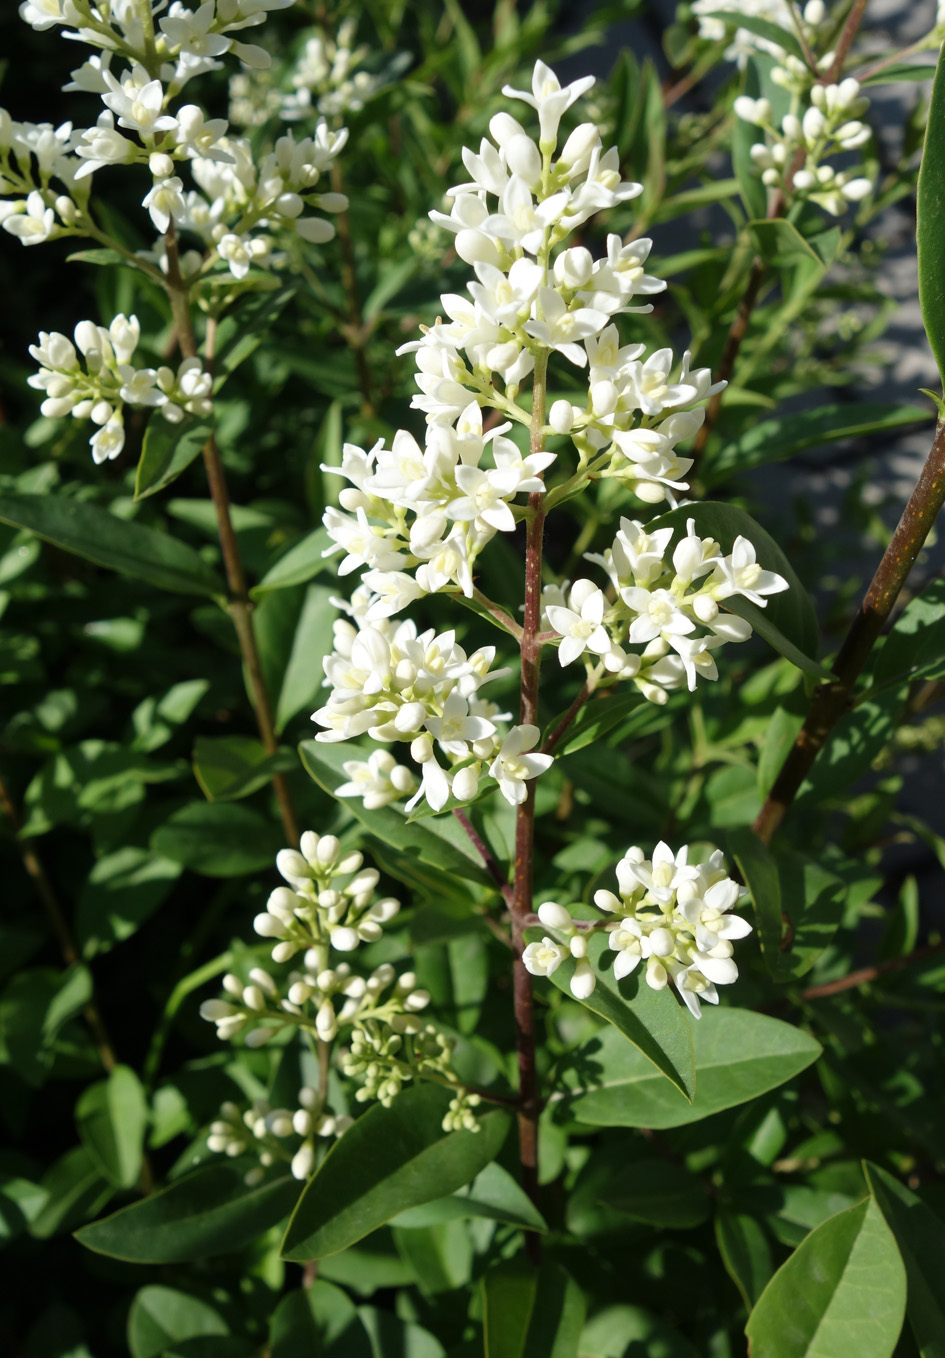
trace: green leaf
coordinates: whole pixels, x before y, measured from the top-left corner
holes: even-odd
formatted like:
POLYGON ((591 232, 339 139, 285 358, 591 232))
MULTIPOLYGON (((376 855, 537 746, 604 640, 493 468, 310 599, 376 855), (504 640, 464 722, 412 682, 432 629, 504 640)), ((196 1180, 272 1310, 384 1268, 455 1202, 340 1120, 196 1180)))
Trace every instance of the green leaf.
POLYGON ((192 418, 173 425, 155 412, 149 421, 144 437, 142 451, 137 467, 135 485, 135 499, 140 500, 157 493, 173 482, 197 457, 213 432, 213 426, 208 421, 192 418))
POLYGON ((228 313, 219 323, 217 334, 217 352, 214 366, 217 374, 215 389, 219 388, 230 374, 253 353, 265 337, 268 330, 297 292, 295 285, 282 287, 273 279, 266 279, 266 290, 250 297, 228 313))
POLYGON ((921 1358, 945 1358, 945 1299, 942 1288, 942 1262, 945 1257, 945 1224, 917 1196, 879 1166, 865 1162, 864 1169, 873 1198, 895 1239, 907 1276, 907 1314, 921 1358))
POLYGON ((296 1263, 340 1252, 407 1208, 448 1195, 468 1183, 495 1158, 508 1131, 509 1117, 498 1110, 481 1117, 479 1131, 443 1132, 442 1123, 451 1099, 450 1090, 432 1085, 415 1085, 403 1091, 388 1109, 377 1104, 368 1110, 330 1151, 306 1187, 286 1231, 281 1256, 296 1263))
POLYGON ((580 1358, 645 1358, 691 1358, 699 1358, 699 1354, 690 1343, 664 1322, 641 1307, 622 1305, 609 1306, 599 1313, 586 1325, 580 1341, 580 1358))
POLYGON ((874 671, 873 680, 875 686, 885 686, 918 679, 937 680, 945 677, 945 579, 936 579, 908 603, 886 639, 878 656, 874 671))
POLYGON ((152 835, 151 846, 154 852, 208 877, 234 877, 260 870, 273 864, 277 852, 284 846, 282 832, 257 812, 236 804, 195 802, 176 810, 152 835))
POLYGON ((236 735, 223 737, 198 737, 195 742, 193 754, 194 773, 205 795, 210 802, 235 800, 247 796, 269 783, 275 773, 290 771, 298 767, 297 755, 291 750, 285 749, 267 757, 263 744, 254 738, 236 735))
POLYGON ((823 261, 814 247, 792 223, 781 217, 750 222, 748 228, 760 256, 767 262, 777 267, 796 263, 799 259, 822 266, 823 261))
POLYGON ((130 1188, 136 1183, 141 1171, 144 1136, 148 1118, 147 1104, 141 1083, 134 1071, 127 1066, 119 1065, 112 1070, 106 1079, 88 1086, 79 1098, 76 1108, 76 1124, 81 1139, 96 1165, 109 1181, 119 1187, 130 1188))
POLYGON ((818 753, 810 772, 798 795, 798 800, 811 801, 832 797, 844 792, 870 771, 873 762, 889 742, 900 721, 907 694, 906 687, 884 689, 873 696, 867 696, 841 718, 818 753))
POLYGON ((639 1221, 662 1228, 687 1229, 701 1225, 709 1216, 709 1206, 706 1194, 697 1177, 681 1165, 658 1159, 643 1160, 633 1162, 622 1174, 614 1175, 608 1185, 605 1202, 608 1206, 639 1221))
POLYGON ((759 793, 763 798, 769 793, 803 725, 804 715, 793 712, 780 705, 767 721, 759 755, 757 783, 759 793))
POLYGON ((198 1298, 176 1289, 158 1285, 149 1285, 140 1289, 133 1300, 128 1317, 128 1344, 132 1358, 160 1358, 169 1351, 176 1351, 180 1342, 208 1336, 222 1336, 228 1333, 226 1322, 217 1310, 198 1298))
POLYGON ((402 1212, 393 1221, 394 1226, 415 1229, 458 1219, 481 1218, 496 1220, 530 1230, 544 1232, 549 1228, 524 1191, 510 1174, 497 1163, 488 1164, 473 1181, 454 1194, 402 1212))
MULTIPOLYGON (((679 1092, 688 1103, 696 1090, 692 1042, 682 1009, 669 988, 656 992, 641 979, 639 968, 628 976, 617 981, 609 964, 614 957, 603 934, 596 933, 588 939, 588 954, 597 982, 590 997, 580 1002, 611 1024, 651 1062, 679 1092)), ((548 979, 559 989, 570 996, 570 983, 576 963, 568 957, 548 979)), ((537 926, 526 931, 526 939, 539 941, 543 936, 543 930, 537 926)))
POLYGON ((859 402, 830 404, 806 411, 753 422, 733 441, 707 453, 701 476, 707 485, 713 485, 738 472, 790 458, 808 449, 821 448, 837 441, 866 436, 919 424, 926 425, 930 418, 929 411, 922 407, 885 402, 859 402))
POLYGON ((859 1358, 891 1358, 902 1326, 906 1297, 906 1274, 894 1239, 873 1199, 868 1199, 835 1215, 811 1232, 772 1278, 750 1316, 746 1329, 752 1358, 816 1358, 820 1355, 854 1353, 859 1358))
MULTIPOLYGON (((321 706, 324 675, 322 659, 333 650, 333 625, 337 612, 331 600, 336 590, 329 586, 314 585, 309 587, 297 622, 276 703, 276 730, 281 731, 292 718, 302 711, 309 715, 314 707, 321 706)), ((293 767, 297 767, 297 759, 293 758, 293 767)))
POLYGON ((773 648, 799 668, 822 678, 832 676, 815 659, 819 635, 816 616, 811 600, 782 549, 768 533, 747 514, 733 505, 707 501, 681 507, 662 516, 647 526, 650 533, 661 527, 674 527, 673 545, 687 533, 687 521, 694 518, 696 532, 703 537, 712 537, 718 541, 724 553, 730 553, 737 536, 744 536, 755 546, 759 564, 776 572, 789 582, 789 589, 768 597, 764 609, 737 595, 725 600, 724 607, 744 618, 773 648))
POLYGON ((924 146, 917 187, 917 242, 920 308, 930 346, 944 384, 945 380, 945 56, 940 55, 932 91, 924 146))
POLYGON ((8 495, 0 495, 0 521, 28 530, 66 551, 169 591, 215 597, 224 596, 226 591, 222 581, 193 548, 163 532, 120 519, 108 511, 86 503, 49 495, 8 495))
MULTIPOLYGON (((358 1319, 369 1340, 371 1358, 431 1358, 446 1358, 446 1352, 439 1340, 426 1329, 414 1323, 405 1321, 388 1310, 370 1306, 360 1306, 358 1310, 358 1319)), ((338 1358, 348 1358, 347 1349, 338 1352, 338 1358)))
POLYGON ((75 926, 83 957, 87 959, 104 952, 128 938, 154 913, 169 893, 182 870, 180 864, 129 845, 98 859, 79 892, 75 926))
POLYGON ((771 1247, 764 1229, 754 1217, 720 1208, 716 1216, 715 1225, 716 1239, 721 1257, 727 1271, 741 1294, 746 1306, 750 1310, 762 1293, 774 1270, 771 1247))
POLYGON ((113 1195, 114 1188, 104 1180, 97 1166, 84 1146, 78 1146, 67 1152, 52 1164, 41 1180, 40 1187, 46 1196, 45 1204, 33 1219, 29 1227, 30 1235, 40 1239, 46 1239, 60 1232, 66 1231, 98 1212, 113 1195))
POLYGON ((470 1282, 473 1266, 473 1247, 472 1234, 464 1222, 455 1219, 423 1227, 403 1227, 396 1218, 391 1226, 391 1233, 399 1254, 412 1268, 420 1289, 425 1296, 432 1297, 444 1293, 454 1294, 470 1282))
POLYGON ((250 592, 253 598, 260 598, 271 591, 298 585, 306 582, 330 567, 330 562, 321 554, 333 543, 325 528, 319 528, 298 542, 280 557, 261 580, 250 592))
POLYGON ((777 862, 760 838, 748 827, 730 830, 727 840, 728 851, 737 863, 743 880, 748 887, 755 913, 758 933, 764 959, 769 972, 773 974, 778 968, 783 930, 781 891, 777 862))
MULTIPOLYGON (((597 742, 606 733, 622 722, 627 722, 621 733, 621 739, 635 739, 663 726, 667 720, 666 707, 659 708, 645 700, 639 692, 617 697, 613 691, 608 691, 606 695, 589 702, 583 707, 556 751, 558 757, 575 752, 597 742)), ((565 713, 565 709, 546 725, 545 738, 555 729, 565 713)))
POLYGON ((245 1166, 213 1164, 181 1178, 164 1189, 76 1232, 79 1242, 95 1252, 138 1263, 162 1264, 192 1261, 237 1250, 280 1222, 291 1210, 300 1192, 299 1182, 286 1175, 249 1188, 244 1181, 245 1166))
POLYGON ((803 49, 794 33, 769 20, 737 10, 735 11, 721 9, 699 17, 719 19, 735 29, 745 29, 763 38, 803 61, 804 57, 803 49))
POLYGON ((696 1094, 690 1103, 636 1051, 629 1049, 612 1032, 605 1032, 583 1051, 576 1078, 581 1085, 564 1094, 566 1112, 580 1122, 593 1125, 638 1126, 660 1129, 690 1124, 752 1099, 787 1082, 818 1058, 821 1046, 804 1031, 769 1016, 731 1008, 705 1010, 700 1020, 689 1019, 695 1058, 696 1094))
MULTIPOLYGON (((462 828, 453 816, 409 825, 403 814, 390 806, 367 812, 358 798, 344 799, 343 804, 372 835, 410 859, 416 859, 447 874, 491 885, 492 880, 481 866, 481 861, 462 828)), ((366 759, 366 752, 351 745, 324 743, 308 740, 300 743, 299 750, 303 765, 316 783, 333 797, 337 787, 348 780, 343 768, 345 761, 366 759)))
POLYGON ((937 69, 935 64, 921 63, 896 63, 886 67, 875 74, 867 77, 860 82, 864 86, 886 84, 902 82, 915 82, 933 78, 937 69))
POLYGON ((584 1298, 573 1280, 559 1265, 546 1263, 538 1270, 520 1257, 502 1262, 488 1271, 483 1280, 483 1321, 485 1358, 576 1358, 585 1316, 584 1298))
POLYGON ((311 1358, 315 1355, 326 1358, 372 1358, 371 1346, 354 1305, 342 1289, 319 1278, 307 1288, 290 1293, 279 1302, 270 1322, 270 1358, 311 1358))
POLYGON ((20 970, 9 980, 0 997, 0 1065, 10 1065, 29 1086, 38 1087, 44 1082, 52 1059, 54 1046, 59 1029, 88 1003, 92 994, 92 976, 85 964, 77 963, 64 970, 45 967, 20 970))
POLYGON ((845 883, 806 853, 796 853, 779 845, 777 856, 783 901, 788 904, 789 927, 787 931, 787 946, 775 955, 771 974, 776 981, 785 982, 795 980, 808 972, 832 940, 841 922, 848 893, 845 883))

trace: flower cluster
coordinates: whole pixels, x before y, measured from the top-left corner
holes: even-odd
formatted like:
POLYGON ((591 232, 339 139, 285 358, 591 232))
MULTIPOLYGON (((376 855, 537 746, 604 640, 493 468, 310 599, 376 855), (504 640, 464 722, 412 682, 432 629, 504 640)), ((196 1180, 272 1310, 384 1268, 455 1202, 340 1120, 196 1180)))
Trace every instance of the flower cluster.
MULTIPOLYGON (((477 695, 482 685, 506 672, 491 670, 495 647, 482 647, 468 656, 451 630, 437 635, 432 628, 419 634, 413 621, 394 622, 372 614, 371 595, 363 589, 352 599, 352 622, 340 618, 334 625, 334 651, 323 661, 330 701, 312 716, 325 729, 315 738, 331 742, 345 741, 366 733, 381 743, 408 743, 411 757, 421 768, 421 781, 407 807, 425 799, 434 810, 441 810, 451 795, 464 802, 476 797, 485 764, 510 805, 524 801, 526 782, 551 765, 552 756, 532 753, 539 731, 531 725, 514 726, 503 736, 496 725, 511 718, 477 695), (447 766, 441 765, 437 752, 446 758, 447 766)), ((391 802, 390 789, 406 791, 413 774, 393 761, 372 768, 369 759, 366 766, 350 760, 344 767, 350 781, 338 790, 338 795, 370 796, 376 806, 374 779, 382 775, 376 794, 391 802)))
POLYGON ((538 908, 539 921, 555 935, 527 945, 522 958, 532 975, 551 975, 569 955, 577 959, 570 987, 577 998, 588 999, 597 982, 587 955, 587 936, 593 930, 606 932, 609 949, 616 954, 612 971, 617 980, 627 976, 645 960, 647 984, 657 991, 672 983, 694 1017, 701 1017, 701 1002, 718 1003, 717 985, 733 983, 738 974, 731 942, 752 932, 747 921, 729 912, 748 892, 728 877, 723 854, 716 850, 700 862, 690 863, 687 845, 675 853, 661 841, 648 861, 639 847, 630 847, 616 867, 618 891, 598 890, 593 897, 596 907, 614 918, 604 923, 592 923, 581 929, 565 906, 550 901, 538 908))
POLYGON ((20 17, 38 32, 62 25, 66 36, 104 51, 98 69, 104 66, 111 54, 144 53, 151 42, 156 60, 161 62, 161 77, 180 88, 193 76, 220 68, 217 58, 229 52, 251 68, 269 65, 269 53, 255 44, 246 44, 228 35, 264 23, 267 12, 287 8, 295 0, 204 0, 195 11, 178 0, 173 0, 166 14, 153 22, 165 5, 151 0, 92 0, 24 0, 19 9, 20 17), (142 10, 148 11, 150 35, 143 22, 142 10))
MULTIPOLYGON (((760 52, 780 57, 783 49, 766 37, 746 28, 736 27, 730 46, 725 51, 725 57, 743 67, 750 56, 760 52)), ((739 0, 739 4, 731 8, 747 18, 759 18, 778 25, 789 33, 794 32, 790 0, 739 0)), ((723 40, 731 24, 715 15, 723 8, 716 0, 693 0, 691 8, 693 14, 699 21, 699 36, 705 40, 714 42, 723 40)), ((808 0, 799 16, 807 40, 812 43, 820 26, 824 24, 827 14, 824 0, 808 0)))
POLYGON ((342 510, 330 507, 323 520, 335 545, 324 554, 344 551, 340 575, 368 566, 367 583, 379 597, 371 616, 393 615, 422 594, 458 586, 468 598, 473 596, 472 570, 479 553, 498 531, 513 532, 517 517, 510 504, 516 496, 544 490, 540 475, 555 459, 551 452, 522 456, 514 442, 503 436, 510 426, 507 422, 483 434, 481 409, 475 401, 466 406, 454 425, 430 425, 423 450, 409 432, 398 431, 389 450, 380 442, 369 453, 346 443, 341 468, 331 468, 352 483, 340 493, 342 510))
POLYGON ((589 579, 578 579, 567 594, 559 585, 545 588, 542 599, 547 625, 561 636, 557 657, 564 667, 587 653, 600 658, 607 673, 632 680, 650 702, 665 703, 668 691, 685 685, 694 691, 698 677, 715 679, 718 673, 713 653, 727 642, 742 642, 752 634, 749 622, 719 608, 736 595, 764 607, 765 597, 788 588, 786 580, 758 564, 754 547, 746 538, 738 536, 729 555, 723 555, 717 541, 697 535, 694 520, 688 520, 686 535, 679 539, 668 561, 666 557, 675 532, 670 526, 647 531, 641 523, 623 518, 612 546, 601 555, 588 554, 588 559, 603 567, 610 579, 615 601, 609 603, 603 591, 589 579), (628 646, 641 648, 639 653, 627 651, 628 646))
POLYGON ((350 17, 341 23, 334 37, 318 29, 307 38, 290 76, 292 92, 283 99, 280 112, 285 120, 300 119, 316 112, 329 118, 357 111, 384 86, 388 77, 357 68, 369 51, 367 46, 353 46, 358 20, 350 17))
MULTIPOLYGON (((364 975, 355 974, 347 961, 334 962, 331 952, 351 953, 363 942, 377 942, 385 925, 400 911, 393 898, 373 899, 379 873, 365 866, 361 853, 344 851, 335 836, 304 833, 298 850, 284 849, 277 856, 277 867, 288 885, 275 888, 253 926, 265 939, 276 939, 272 959, 282 964, 302 953, 302 965, 280 980, 263 967, 251 967, 245 981, 231 972, 222 978, 225 997, 202 1002, 200 1016, 215 1025, 218 1037, 227 1041, 241 1034, 248 1047, 259 1047, 287 1029, 303 1032, 327 1052, 341 1033, 350 1044, 341 1054, 341 1073, 358 1080, 355 1102, 378 1101, 388 1106, 406 1082, 426 1078, 453 1089, 454 1097, 443 1123, 447 1130, 476 1126, 472 1111, 479 1099, 459 1085, 450 1067, 452 1042, 420 1017, 431 999, 410 970, 399 973, 386 961, 364 975)), ((340 1135, 352 1120, 326 1108, 326 1091, 302 1087, 297 1111, 257 1104, 245 1114, 228 1104, 210 1129, 209 1148, 234 1156, 254 1149, 264 1166, 279 1157, 291 1159, 293 1175, 306 1178, 316 1163, 315 1139, 340 1135), (280 1142, 294 1135, 303 1139, 291 1155, 280 1142)))
POLYGON ((178 424, 186 414, 205 416, 211 413, 212 378, 198 358, 185 359, 176 367, 136 368, 132 362, 141 331, 136 317, 118 314, 107 328, 86 320, 79 323, 74 330, 75 345, 63 334, 40 332, 39 344, 30 347, 29 353, 41 364, 40 371, 28 379, 29 385, 46 393, 41 409, 44 416, 59 417, 69 414, 78 419, 90 419, 98 428, 89 441, 96 464, 118 456, 125 444, 124 406, 159 409, 164 419, 178 424))
POLYGON ((291 1174, 297 1179, 305 1179, 311 1174, 319 1159, 318 1142, 340 1137, 354 1123, 350 1116, 324 1112, 318 1090, 304 1085, 299 1092, 297 1109, 272 1108, 266 1099, 258 1099, 244 1112, 232 1101, 225 1102, 210 1127, 206 1142, 211 1151, 233 1157, 254 1154, 260 1163, 246 1174, 246 1183, 252 1186, 262 1181, 266 1169, 279 1161, 289 1160, 291 1174))
POLYGON ((831 214, 839 217, 849 204, 862 200, 872 190, 872 181, 851 169, 838 170, 823 161, 827 155, 858 149, 871 138, 871 130, 860 118, 869 105, 856 79, 849 77, 836 84, 811 84, 811 73, 799 59, 787 56, 783 68, 776 68, 785 84, 792 79, 806 89, 809 102, 801 117, 795 110, 784 115, 779 128, 773 120, 771 106, 766 99, 736 98, 734 108, 738 117, 764 130, 766 140, 751 147, 751 156, 766 186, 779 189, 791 196, 809 199, 831 214))
MULTIPOLYGON (((269 62, 264 50, 225 35, 262 22, 268 9, 283 8, 293 0, 206 0, 195 12, 174 0, 153 37, 143 32, 139 4, 99 5, 83 0, 30 0, 20 8, 24 18, 39 29, 59 22, 76 30, 68 34, 104 49, 72 73, 73 81, 64 88, 99 94, 105 107, 93 128, 17 123, 0 110, 0 192, 13 199, 0 207, 0 224, 28 245, 70 234, 106 239, 89 212, 90 177, 111 165, 139 165, 149 170, 151 183, 142 201, 156 231, 163 235, 171 226, 199 237, 203 250, 185 253, 181 271, 191 285, 214 268, 240 282, 251 269, 283 262, 286 254, 273 252, 277 244, 292 255, 301 242, 322 243, 331 239, 335 228, 320 214, 341 212, 348 204, 343 194, 320 191, 320 182, 346 143, 347 132, 319 121, 311 136, 297 140, 287 133, 257 163, 249 140, 229 136, 226 119, 207 119, 198 104, 176 104, 184 85, 194 75, 220 66, 216 58, 229 51, 255 68, 269 62), (197 188, 187 187, 179 172, 187 164, 197 188), (112 70, 113 58, 128 62, 123 70, 112 70)), ((163 242, 155 250, 141 253, 144 261, 170 268, 163 242)))
POLYGON ((255 918, 254 929, 263 937, 278 940, 272 950, 273 960, 282 964, 303 950, 314 950, 314 962, 306 962, 321 972, 327 964, 328 948, 347 953, 356 949, 363 942, 375 942, 381 937, 382 927, 399 913, 400 903, 391 896, 376 900, 374 893, 380 877, 376 869, 363 867, 363 855, 356 851, 344 852, 336 836, 304 832, 299 851, 284 849, 277 855, 276 866, 288 885, 275 888, 268 899, 266 910, 255 918))

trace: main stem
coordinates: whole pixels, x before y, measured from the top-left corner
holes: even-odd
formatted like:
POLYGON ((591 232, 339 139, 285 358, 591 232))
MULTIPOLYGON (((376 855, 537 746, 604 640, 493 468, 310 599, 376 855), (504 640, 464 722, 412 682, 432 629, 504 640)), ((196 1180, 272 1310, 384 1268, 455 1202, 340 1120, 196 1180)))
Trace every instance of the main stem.
POLYGON ((835 680, 816 689, 806 719, 754 824, 754 830, 764 842, 769 844, 833 728, 852 705, 854 686, 886 622, 913 565, 945 501, 945 421, 940 421, 927 459, 908 504, 841 647, 834 665, 835 680))
MULTIPOLYGON (((259 734, 267 755, 276 753, 278 746, 270 697, 263 672, 252 621, 252 608, 237 539, 232 522, 226 477, 215 436, 211 436, 203 447, 202 454, 215 512, 228 589, 228 610, 233 623, 248 678, 259 734)), ((175 225, 172 220, 165 238, 168 263, 167 287, 181 355, 186 358, 198 356, 190 311, 188 292, 181 276, 175 225)), ((298 845, 300 835, 288 784, 284 773, 273 774, 272 783, 284 830, 291 845, 298 845)), ((212 354, 208 354, 207 362, 212 365, 212 354)))
MULTIPOLYGON (((535 1059, 534 1011, 531 977, 522 961, 524 920, 532 911, 535 798, 535 781, 529 780, 524 801, 519 805, 516 816, 514 876, 511 918, 514 953, 513 974, 515 1027, 519 1074, 519 1100, 518 1123, 522 1183, 532 1200, 538 1199, 538 1119, 540 1110, 535 1059)), ((537 639, 540 629, 544 499, 543 491, 529 495, 530 516, 527 525, 524 620, 520 642, 521 672, 520 723, 537 726, 541 647, 537 639)), ((530 452, 541 452, 544 420, 548 355, 545 351, 535 360, 530 431, 530 452)), ((536 1261, 540 1253, 540 1238, 531 1233, 526 1237, 528 1252, 536 1261)))

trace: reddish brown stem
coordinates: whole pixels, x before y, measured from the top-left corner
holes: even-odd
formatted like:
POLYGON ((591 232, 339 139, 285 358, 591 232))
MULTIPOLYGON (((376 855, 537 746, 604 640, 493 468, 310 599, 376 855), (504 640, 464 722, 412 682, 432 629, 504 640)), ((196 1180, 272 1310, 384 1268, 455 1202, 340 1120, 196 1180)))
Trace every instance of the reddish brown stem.
POLYGON ((868 967, 862 968, 834 981, 811 987, 801 993, 800 1000, 805 1001, 829 997, 853 988, 872 983, 884 975, 904 969, 913 963, 937 954, 945 950, 945 940, 935 943, 924 945, 905 955, 887 960, 868 967))
MULTIPOLYGON (((203 447, 202 455, 215 513, 228 590, 228 610, 236 632, 249 683, 251 698, 261 740, 268 756, 276 753, 278 746, 270 697, 263 672, 252 621, 252 607, 238 543, 232 522, 226 477, 216 439, 213 435, 203 447)), ((180 271, 176 230, 172 220, 164 238, 168 262, 167 288, 181 354, 186 358, 197 356, 197 346, 190 314, 189 296, 180 271)), ((292 847, 299 843, 299 831, 287 778, 279 772, 271 778, 284 830, 292 847)), ((214 325, 208 326, 207 367, 212 371, 214 325)))
POLYGON ((541 752, 545 754, 552 753, 574 721, 577 715, 597 686, 590 675, 573 701, 552 732, 548 735, 541 748, 541 752))
POLYGON ((834 665, 835 680, 816 689, 805 721, 753 826, 764 843, 769 843, 835 725, 852 706, 854 686, 884 626, 913 565, 945 501, 945 422, 939 422, 929 455, 914 490, 841 647, 834 665))
MULTIPOLYGON (((515 835, 514 884, 511 917, 514 951, 513 974, 513 995, 519 1077, 518 1127, 522 1184, 534 1202, 538 1196, 538 1120, 540 1109, 536 1066, 532 980, 522 960, 524 920, 532 911, 535 798, 535 780, 529 780, 524 801, 517 808, 515 835)), ((530 517, 527 523, 524 620, 520 642, 521 674, 520 724, 537 726, 541 647, 537 639, 540 631, 542 562, 544 523, 544 493, 536 492, 529 496, 530 517)), ((534 373, 530 445, 532 453, 541 451, 544 417, 547 353, 537 359, 534 373)), ((529 1232, 526 1247, 531 1258, 537 1262, 541 1251, 540 1236, 529 1232)))
POLYGON ((823 78, 823 84, 831 84, 836 83, 842 74, 846 59, 860 26, 865 12, 867 0, 854 0, 854 1, 835 48, 834 60, 829 70, 823 78))

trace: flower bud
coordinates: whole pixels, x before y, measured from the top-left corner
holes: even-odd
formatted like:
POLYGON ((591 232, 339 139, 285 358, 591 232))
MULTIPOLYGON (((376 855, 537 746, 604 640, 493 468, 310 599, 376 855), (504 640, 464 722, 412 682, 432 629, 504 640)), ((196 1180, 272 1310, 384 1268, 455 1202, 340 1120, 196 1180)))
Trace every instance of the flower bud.
POLYGON ((357 948, 360 940, 357 931, 349 926, 333 928, 329 935, 331 944, 337 951, 352 951, 357 948))
POLYGON ((573 995, 580 1000, 587 1000, 596 988, 596 978, 591 969, 590 963, 585 958, 577 961, 570 984, 570 988, 573 995))
POLYGON ((551 427, 556 434, 565 435, 571 431, 574 423, 574 412, 571 403, 563 399, 559 399, 554 402, 550 409, 548 419, 551 427))
POLYGON ((167 179, 174 175, 174 163, 171 157, 165 153, 155 152, 149 156, 149 168, 153 178, 158 179, 167 179))
POLYGON ((537 912, 540 920, 546 927, 562 930, 566 930, 572 928, 572 919, 568 910, 563 906, 550 900, 540 905, 537 912))
POLYGON ((295 1154, 291 1162, 291 1173, 296 1179, 301 1180, 308 1177, 314 1167, 314 1148, 307 1143, 295 1154))

